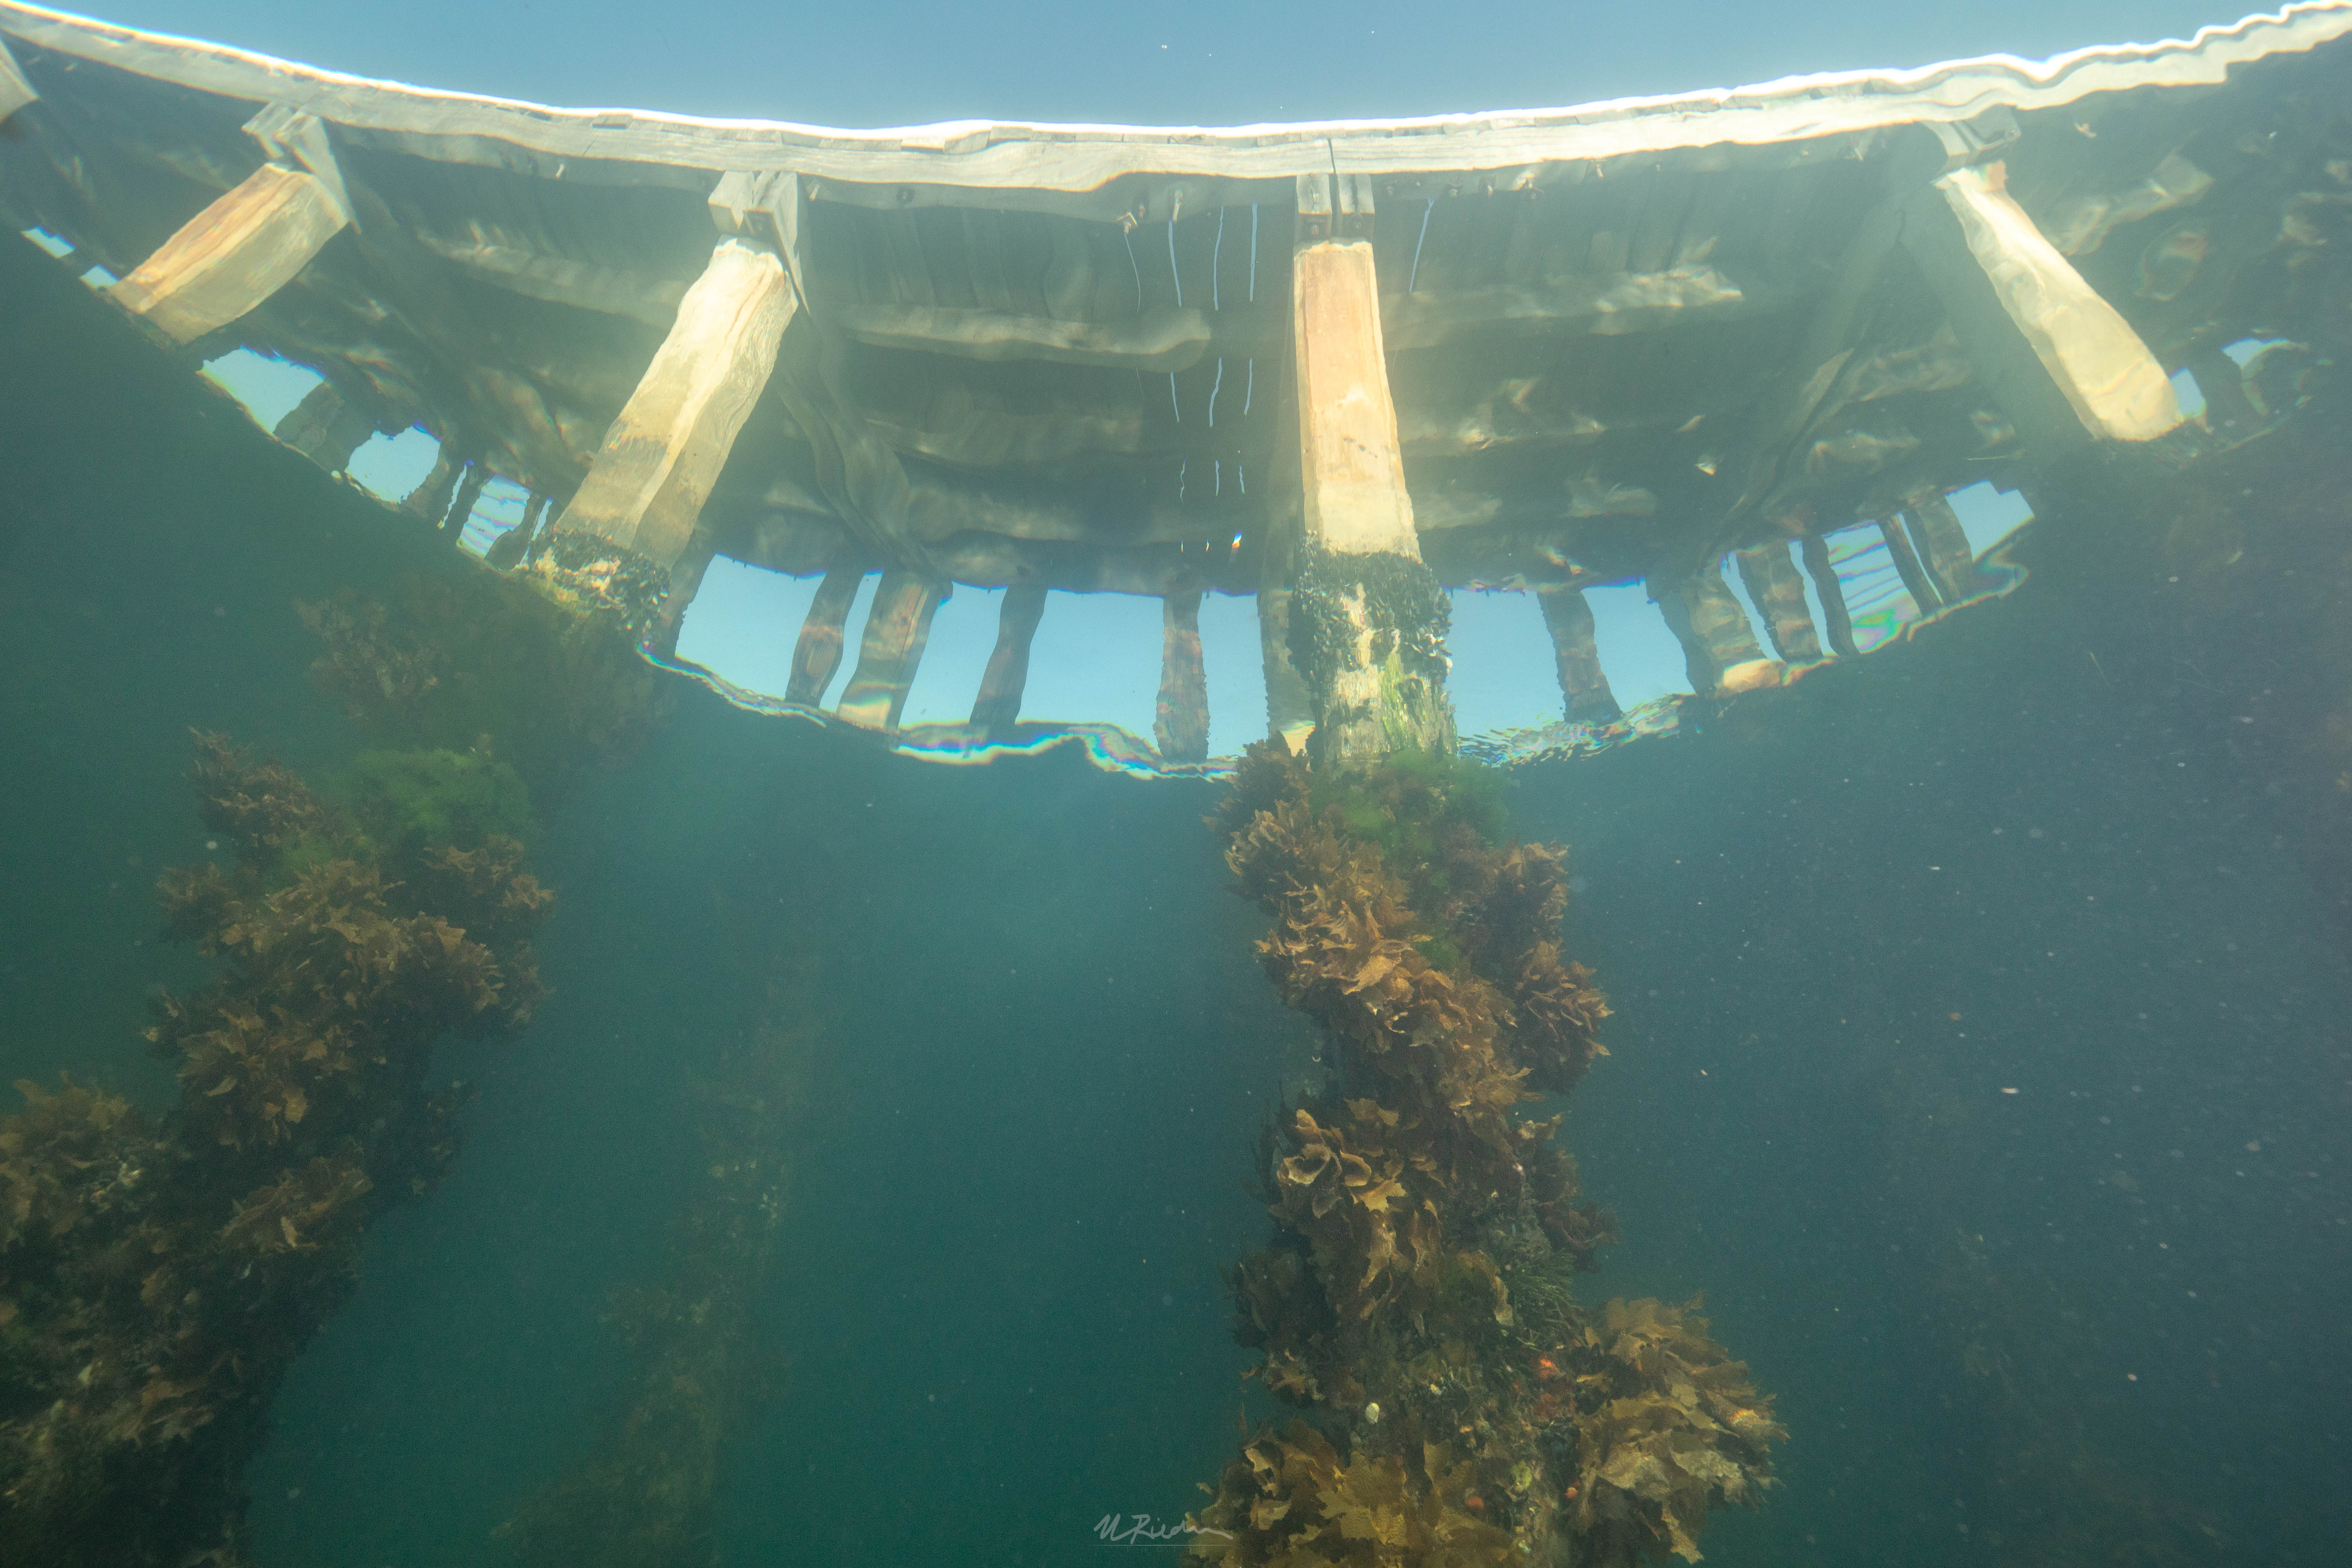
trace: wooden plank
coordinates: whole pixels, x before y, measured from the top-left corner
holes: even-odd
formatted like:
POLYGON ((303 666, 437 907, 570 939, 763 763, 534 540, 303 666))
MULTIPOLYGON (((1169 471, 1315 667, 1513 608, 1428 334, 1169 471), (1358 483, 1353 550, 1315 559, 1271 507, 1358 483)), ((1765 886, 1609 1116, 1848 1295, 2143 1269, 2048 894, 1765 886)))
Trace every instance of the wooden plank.
POLYGON ((1905 208, 1904 241, 1945 303, 1963 349, 2017 426, 2038 435, 2069 427, 2098 438, 2137 442, 2151 439, 2177 426, 2182 417, 2168 374, 2123 317, 2088 284, 2007 193, 2002 164, 1952 169, 1909 200, 1905 208))
POLYGON ((982 362, 1025 360, 1168 374, 1190 368, 1203 357, 1216 333, 1206 312, 1192 309, 1156 310, 1135 320, 1115 322, 1033 318, 999 310, 885 304, 844 305, 836 313, 841 330, 856 340, 877 347, 923 351, 982 362))
POLYGON ((1853 636, 1850 613, 1843 595, 1842 585, 1828 552, 1825 539, 1818 533, 1807 532, 1800 542, 1801 555, 1822 607, 1825 624, 1823 629, 1831 652, 1842 657, 1857 657, 1858 649, 1853 636))
POLYGON ((1758 611, 1763 615, 1777 658, 1789 662, 1811 662, 1822 658, 1821 647, 1803 590, 1785 539, 1775 539, 1760 546, 1737 552, 1735 557, 1743 583, 1758 611))
POLYGON ((2026 110, 2063 106, 2096 93, 2223 83, 2231 68, 2269 54, 2305 50, 2352 31, 2352 11, 2310 6, 2203 31, 2195 40, 2080 50, 2048 67, 1995 56, 1898 73, 1856 71, 1769 85, 1548 110, 1210 131, 963 121, 919 131, 863 132, 650 113, 563 110, 357 79, 218 46, 194 43, 9 3, 0 5, 0 27, 41 47, 245 102, 284 97, 368 140, 423 155, 508 166, 616 163, 707 169, 786 168, 875 188, 877 205, 918 203, 929 190, 960 190, 955 205, 1018 205, 1039 196, 1133 198, 1105 188, 1129 174, 1153 175, 1160 217, 1174 185, 1189 186, 1189 210, 1252 200, 1250 194, 1209 196, 1207 180, 1286 180, 1302 173, 1490 170, 1529 163, 1658 155, 1680 149, 1702 156, 1801 139, 1832 140, 1924 119, 1965 120, 1992 102, 2026 110))
POLYGON ((1007 586, 1001 606, 999 633, 972 707, 970 723, 992 737, 1007 734, 1017 721, 1025 687, 1032 642, 1046 602, 1047 589, 1041 584, 1023 583, 1007 586))
POLYGON ((241 318, 291 280, 349 220, 348 211, 325 184, 310 172, 266 163, 183 226, 166 243, 109 291, 116 301, 179 342, 189 342, 241 318))
POLYGON ((782 263, 774 253, 730 237, 715 246, 709 267, 682 300, 671 329, 622 412, 609 428, 587 475, 557 521, 557 529, 589 531, 667 566, 677 559, 742 426, 767 383, 797 300, 782 263))
POLYGON ((794 648, 784 700, 810 708, 818 706, 839 667, 845 643, 845 621, 866 571, 862 563, 851 559, 838 559, 826 570, 807 612, 794 648))
POLYGON ((1945 602, 1957 605, 1977 593, 1974 554, 1963 526, 1947 498, 1939 491, 1931 489, 1916 496, 1905 513, 1916 546, 1945 602))
POLYGON ((1874 520, 1920 617, 1935 615, 1943 605, 1942 595, 1927 573, 1904 530, 1898 517, 1886 517, 1874 520))
POLYGON ((1744 668, 1766 663, 1744 610, 1723 578, 1718 563, 1710 562, 1701 572, 1662 589, 1653 584, 1654 596, 1685 653, 1687 677, 1698 696, 1712 696, 1749 684, 1738 679, 1744 668))
POLYGON ((1198 620, 1202 592, 1194 586, 1163 595, 1163 659, 1153 728, 1154 742, 1162 758, 1171 762, 1199 762, 1207 759, 1210 719, 1198 620))
POLYGON ((861 641, 858 663, 835 709, 836 717, 863 728, 895 731, 922 653, 932 616, 950 591, 949 584, 916 572, 895 568, 885 572, 871 605, 861 641))
POLYGON ((1563 695, 1565 716, 1571 723, 1611 724, 1622 714, 1598 658, 1593 616, 1580 588, 1555 584, 1538 589, 1538 597, 1555 653, 1556 673, 1563 695))
POLYGON ((1658 271, 1583 274, 1546 285, 1509 285, 1442 295, 1423 292, 1391 295, 1383 305, 1385 342, 1391 352, 1432 348, 1467 336, 1498 331, 1613 334, 1653 331, 1702 320, 1716 321, 1787 307, 1796 297, 1791 291, 1742 286, 1710 265, 1699 264, 1658 271))

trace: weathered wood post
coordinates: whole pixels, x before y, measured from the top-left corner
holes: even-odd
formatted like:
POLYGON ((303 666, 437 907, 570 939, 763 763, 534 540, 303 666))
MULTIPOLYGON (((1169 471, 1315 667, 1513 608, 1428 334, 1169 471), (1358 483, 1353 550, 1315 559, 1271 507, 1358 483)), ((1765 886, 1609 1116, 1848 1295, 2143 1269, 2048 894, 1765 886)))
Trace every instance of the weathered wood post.
POLYGON ((446 516, 458 483, 469 461, 457 448, 457 440, 446 436, 440 439, 434 465, 425 479, 404 498, 399 508, 404 514, 424 520, 437 528, 446 516))
POLYGON ((998 638, 987 665, 971 713, 971 724, 993 739, 1010 734, 1018 719, 1029 666, 1031 645, 1046 602, 1046 589, 1035 584, 1013 584, 1007 587, 1001 605, 998 638))
POLYGON ((439 521, 439 529, 443 538, 454 546, 459 542, 483 491, 494 473, 478 458, 468 464, 446 513, 439 521))
POLYGON ((1784 661, 1798 663, 1818 661, 1822 654, 1801 581, 1784 539, 1735 553, 1743 584, 1765 621, 1776 655, 1784 661))
POLYGON ((1318 764, 1373 762, 1400 750, 1450 751, 1454 742, 1453 717, 1445 697, 1447 601, 1420 554, 1389 383, 1373 253, 1368 236, 1373 211, 1372 184, 1365 175, 1298 175, 1293 298, 1303 522, 1301 559, 1287 608, 1289 648, 1315 704, 1317 725, 1307 748, 1318 764))
POLYGON ((244 126, 268 154, 261 167, 184 224, 167 242, 110 290, 110 298, 178 342, 190 342, 246 315, 297 276, 319 250, 352 220, 352 208, 325 126, 315 116, 272 103, 244 126))
POLYGON ((1874 519, 1895 567, 1922 619, 1934 615, 1944 606, 1942 596, 1914 549, 1899 517, 1891 516, 1874 519))
POLYGON ((918 572, 895 567, 885 572, 873 599, 862 637, 858 663, 835 708, 836 717, 863 728, 897 731, 908 693, 920 660, 933 614, 950 591, 949 584, 918 572))
POLYGON ((300 452, 331 474, 344 471, 359 447, 375 434, 375 422, 365 411, 348 403, 331 383, 322 381, 273 426, 273 437, 300 452))
POLYGON ((808 707, 818 706, 838 668, 844 652, 845 618, 866 573, 864 563, 845 548, 826 572, 814 595, 796 642, 785 694, 786 701, 808 707))
MULTIPOLYGON (((1687 676, 1697 696, 1714 696, 1727 690, 1727 675, 1740 667, 1765 663, 1746 613, 1722 576, 1719 563, 1713 562, 1677 584, 1652 584, 1652 595, 1685 652, 1687 676)), ((1733 690, 1772 681, 1740 680, 1728 683, 1733 690)))
POLYGON ((1163 596, 1163 660, 1153 729, 1155 745, 1164 759, 1172 762, 1201 762, 1208 755, 1209 714, 1198 616, 1202 595, 1200 586, 1177 585, 1163 596))
POLYGON ((1842 586, 1823 536, 1808 531, 1800 541, 1800 552, 1824 613, 1823 633, 1831 652, 1841 657, 1856 657, 1859 651, 1853 636, 1850 612, 1843 597, 1842 586))
POLYGON ((1557 677, 1563 695, 1565 716, 1570 723, 1610 724, 1623 713, 1599 662, 1593 615, 1580 589, 1566 584, 1549 584, 1538 589, 1538 601, 1554 649, 1557 677))
POLYGON ((1923 560, 1948 605, 1960 604, 1977 592, 1974 553, 1956 511, 1941 490, 1931 487, 1910 497, 1905 516, 1923 560))
POLYGON ((510 569, 522 562, 530 549, 551 500, 545 492, 534 491, 529 495, 522 519, 519 524, 494 541, 484 557, 490 566, 502 570, 510 569))

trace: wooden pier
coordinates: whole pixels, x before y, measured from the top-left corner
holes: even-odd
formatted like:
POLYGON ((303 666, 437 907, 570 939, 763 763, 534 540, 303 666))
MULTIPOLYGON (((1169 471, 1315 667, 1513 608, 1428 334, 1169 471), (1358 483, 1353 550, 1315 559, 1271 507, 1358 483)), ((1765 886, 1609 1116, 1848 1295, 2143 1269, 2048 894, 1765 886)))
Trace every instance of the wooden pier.
POLYGON ((1151 595, 1167 603, 1158 743, 1171 763, 1206 754, 1199 595, 1257 594, 1267 656, 1268 727, 1342 755, 1445 735, 1442 651, 1429 690, 1382 668, 1383 568, 1540 591, 1569 716, 1599 724, 1615 716, 1580 591, 1642 581, 1679 638, 1701 693, 1776 683, 1788 668, 1853 650, 1822 536, 1874 521, 1923 613, 1969 596, 1974 563, 1944 496, 1979 479, 2029 489, 2038 468, 2086 443, 2157 441, 2182 424, 2172 376, 2189 369, 2215 419, 2252 410, 2225 347, 2251 337, 2344 347, 2352 281, 2352 4, 2326 0, 2168 44, 2086 50, 2034 66, 2002 58, 1547 111, 1198 131, 962 122, 877 132, 530 105, 360 79, 6 3, 0 12, 0 216, 54 237, 163 339, 205 358, 241 345, 314 368, 325 380, 278 434, 331 468, 373 433, 425 427, 442 459, 407 506, 454 534, 494 475, 530 491, 537 534, 507 543, 498 563, 622 596, 658 644, 717 555, 827 582, 801 628, 793 697, 813 702, 845 654, 842 617, 859 577, 885 574, 839 718, 895 727, 935 607, 954 584, 1008 586, 1002 641, 972 704, 974 737, 1010 733, 1046 590, 1151 595), (1289 619, 1312 613, 1325 668, 1294 669, 1289 619), (1727 555, 1770 631, 1762 647, 1722 574, 1727 555), (1814 625, 1792 543, 1828 622, 1814 625))

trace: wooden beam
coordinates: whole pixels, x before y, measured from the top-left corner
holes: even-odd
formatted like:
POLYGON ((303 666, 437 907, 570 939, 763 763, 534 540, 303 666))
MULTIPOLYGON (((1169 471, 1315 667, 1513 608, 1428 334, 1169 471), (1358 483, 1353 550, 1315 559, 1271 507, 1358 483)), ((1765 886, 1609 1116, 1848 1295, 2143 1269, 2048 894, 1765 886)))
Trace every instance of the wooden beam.
POLYGON ((1823 610, 1825 637, 1832 653, 1843 657, 1855 657, 1859 651, 1853 637, 1850 613, 1844 600, 1840 581, 1829 553, 1825 539, 1821 534, 1807 532, 1800 542, 1801 555, 1823 610))
POLYGON ((795 645, 785 696, 786 701, 812 708, 819 706, 838 668, 845 646, 845 620, 866 573, 864 563, 838 555, 819 584, 795 645))
POLYGON ((1904 530, 1899 517, 1887 517, 1874 520, 1900 576, 1921 618, 1936 614, 1943 605, 1942 595, 1923 564, 1904 530))
POLYGON ((557 521, 557 529, 589 531, 667 567, 687 547, 706 500, 772 372, 784 331, 796 311, 796 295, 778 255, 731 237, 718 242, 704 272, 681 300, 668 334, 606 434, 588 474, 557 521))
POLYGON ((1572 276, 1541 287, 1507 285, 1442 294, 1391 294, 1383 306, 1385 340, 1390 352, 1427 349, 1481 333, 1611 335, 1652 331, 1702 320, 1717 321, 1790 305, 1793 292, 1743 287, 1709 265, 1694 265, 1651 273, 1619 272, 1572 276))
POLYGON ((1571 722, 1601 726, 1615 721, 1622 713, 1598 658, 1593 615, 1580 589, 1564 584, 1549 584, 1538 589, 1538 602, 1555 650, 1556 672, 1563 696, 1565 717, 1571 722))
MULTIPOLYGON (((835 311, 840 327, 850 337, 872 346, 936 353, 981 362, 1033 361, 1168 374, 1190 369, 1208 353, 1214 334, 1208 312, 1193 309, 1157 310, 1126 322, 1092 322, 1026 316, 1009 311, 895 304, 848 304, 835 311)), ((1237 352, 1273 347, 1262 342, 1237 352)))
POLYGON ((1662 588, 1653 584, 1653 594, 1685 653, 1687 675, 1695 691, 1704 698, 1752 684, 1776 683, 1736 679, 1736 671, 1767 663, 1743 608, 1724 580, 1718 563, 1713 563, 1685 580, 1662 588))
POLYGON ((1354 177, 1302 176, 1298 183, 1298 239, 1293 258, 1294 349, 1302 491, 1303 555, 1288 611, 1288 642, 1314 700, 1317 722, 1307 747, 1318 763, 1344 765, 1378 760, 1400 750, 1449 751, 1454 741, 1451 711, 1444 696, 1446 600, 1422 559, 1405 479, 1387 366, 1372 246, 1359 237, 1373 214, 1370 182, 1354 177))
POLYGON ((991 736, 1005 735, 1017 721, 1024 690, 1032 642, 1046 602, 1047 591, 1043 585, 1024 583, 1008 585, 1001 606, 998 639, 987 665, 971 710, 971 724, 991 736))
POLYGON ((1938 490, 1931 489, 1914 496, 1905 512, 1916 545, 1946 604, 1958 604, 1977 592, 1975 555, 1964 528, 1948 499, 1938 490))
POLYGON ((1768 632, 1778 658, 1794 663, 1819 661, 1822 650, 1802 587, 1785 540, 1776 540, 1760 546, 1735 552, 1742 581, 1756 608, 1766 619, 1768 632))
POLYGON ((1154 742, 1162 758, 1171 762, 1201 762, 1208 756, 1209 713, 1198 616, 1202 592, 1195 585, 1163 595, 1163 661, 1153 728, 1154 742))
POLYGON ((950 591, 949 584, 915 572, 895 568, 885 572, 871 605, 862 637, 858 663, 835 710, 841 720, 866 728, 895 731, 925 645, 932 616, 950 591))
POLYGON ((2021 432, 2129 441, 2149 440, 2175 427, 2182 419, 2168 376, 2126 321, 2080 275, 2006 192, 2004 166, 1996 163, 1952 169, 1910 198, 1905 208, 1903 240, 1942 300, 1964 350, 2021 432))

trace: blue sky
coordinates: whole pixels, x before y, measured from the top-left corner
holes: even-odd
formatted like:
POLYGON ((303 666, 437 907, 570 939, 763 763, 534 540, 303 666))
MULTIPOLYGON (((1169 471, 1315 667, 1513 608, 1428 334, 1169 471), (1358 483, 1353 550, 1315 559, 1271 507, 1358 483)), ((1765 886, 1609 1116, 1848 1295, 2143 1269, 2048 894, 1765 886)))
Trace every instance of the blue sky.
MULTIPOLYGON (((623 106, 865 127, 970 117, 1196 124, 1542 106, 1752 82, 1807 70, 1908 65, 1999 50, 2034 58, 2084 45, 2173 37, 2235 15, 2186 0, 1990 0, 1938 8, 1836 0, 1776 7, 1702 0, 1608 5, 1496 0, 1468 10, 1368 0, 1127 6, 1034 0, 982 8, 890 0, 819 8, 709 0, 622 5, 616 0, 414 0, 385 9, 278 0, 121 0, 102 9, 107 19, 223 42, 359 74, 574 106, 623 106)), ((1055 595, 1038 634, 1024 717, 1111 721, 1148 735, 1158 677, 1159 607, 1152 600, 1055 595)), ((1454 694, 1465 734, 1556 717, 1559 700, 1540 614, 1529 595, 1456 595, 1454 694)), ((755 690, 776 691, 813 584, 719 563, 688 621, 679 652, 755 690)), ((906 714, 908 722, 963 718, 993 638, 998 595, 962 588, 941 609, 906 714)), ((1209 597, 1202 614, 1215 752, 1230 752, 1263 731, 1263 695, 1251 602, 1209 597)), ((1638 585, 1593 593, 1603 665, 1625 707, 1685 687, 1680 650, 1638 585)), ((1864 529, 1835 543, 1859 622, 1875 609, 1882 637, 1908 608, 1882 546, 1864 529)), ((214 370, 268 426, 307 389, 309 374, 242 357, 214 370)), ((371 444, 352 465, 355 478, 395 500, 432 462, 430 437, 416 432, 371 444)), ((1979 549, 2016 524, 2022 508, 1979 487, 1958 506, 1979 549)), ((501 484, 486 495, 471 533, 477 548, 520 516, 522 495, 501 484)), ((872 581, 848 622, 853 648, 872 581)))

